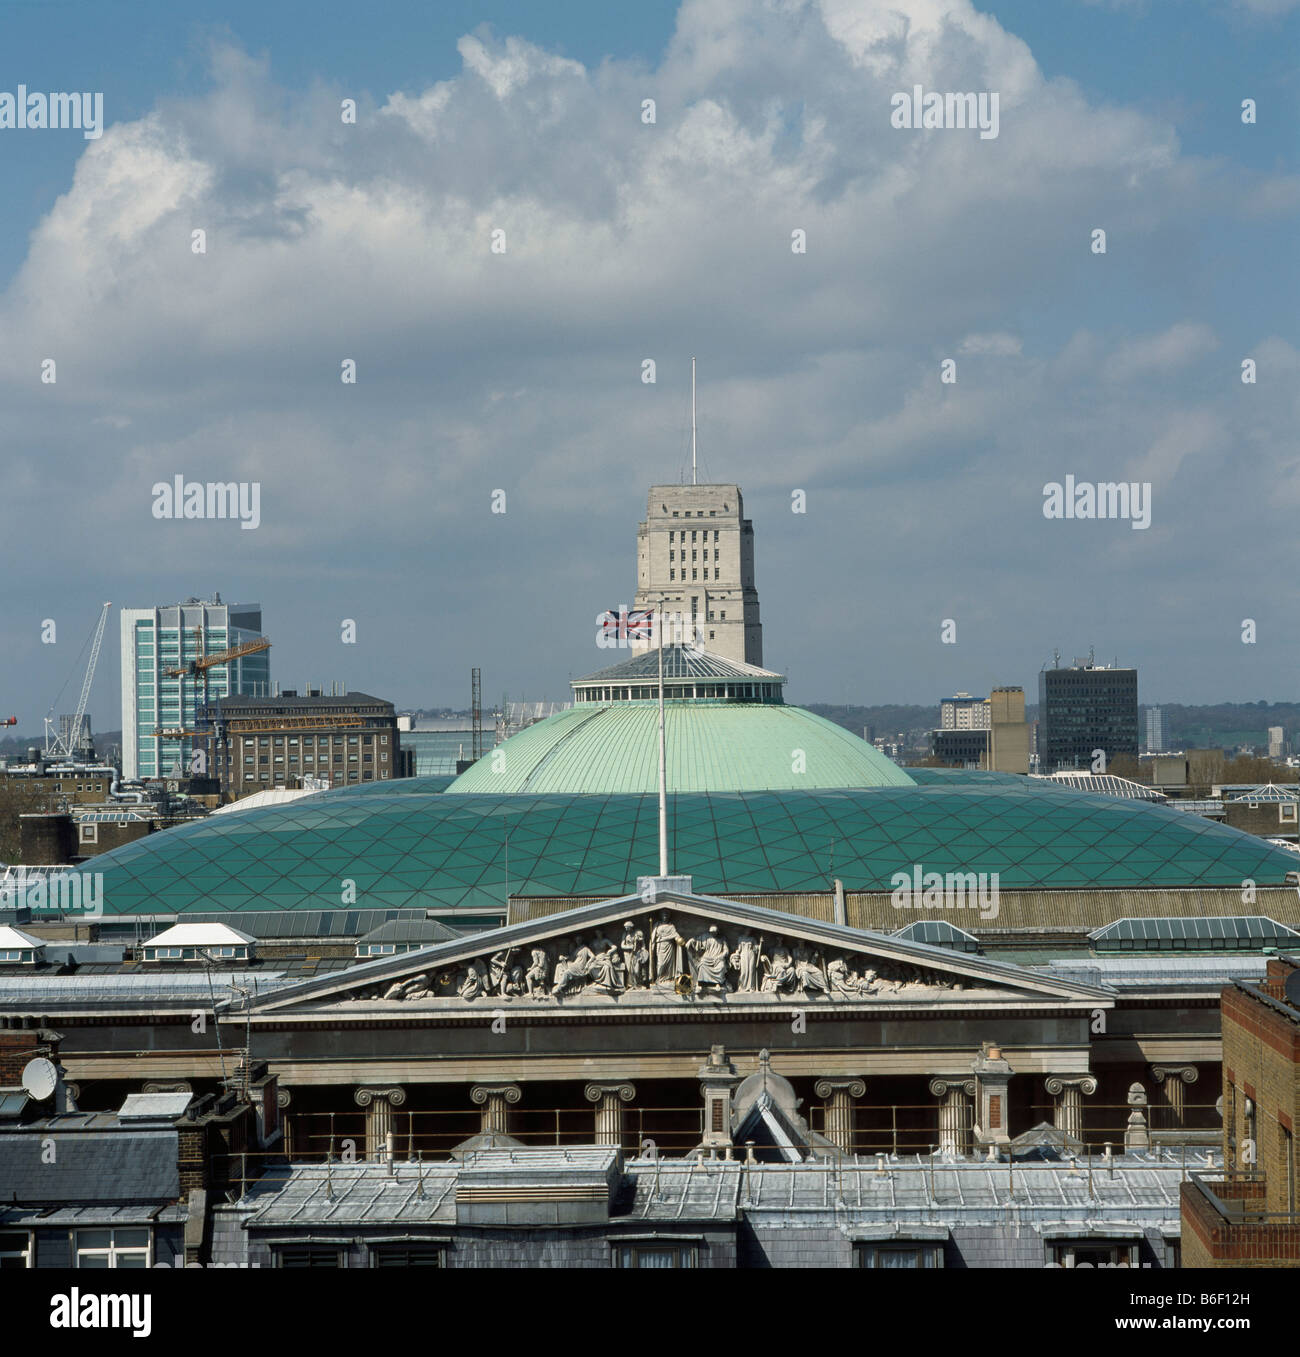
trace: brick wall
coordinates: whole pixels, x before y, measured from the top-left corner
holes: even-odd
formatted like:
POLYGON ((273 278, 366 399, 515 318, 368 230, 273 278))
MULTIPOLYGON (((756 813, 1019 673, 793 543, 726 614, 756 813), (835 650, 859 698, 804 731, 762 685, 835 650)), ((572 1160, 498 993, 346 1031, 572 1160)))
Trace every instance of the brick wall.
POLYGON ((37 1053, 39 1046, 35 1030, 0 1030, 0 1087, 16 1087, 20 1085, 22 1069, 37 1053))
MULTIPOLYGON (((1232 985, 1222 993, 1225 1134, 1229 1117, 1237 1154, 1227 1162, 1238 1169, 1253 1168, 1264 1173, 1266 1209, 1273 1213, 1296 1209, 1297 1188, 1293 1181, 1297 1169, 1294 1136, 1300 1113, 1300 1014, 1280 1010, 1245 990, 1232 985), (1245 1145, 1250 1130, 1246 1123, 1246 1098, 1254 1102, 1255 1163, 1246 1162, 1245 1145)), ((1276 1000, 1284 991, 1285 978, 1296 968, 1282 959, 1270 959, 1264 991, 1276 1000)))

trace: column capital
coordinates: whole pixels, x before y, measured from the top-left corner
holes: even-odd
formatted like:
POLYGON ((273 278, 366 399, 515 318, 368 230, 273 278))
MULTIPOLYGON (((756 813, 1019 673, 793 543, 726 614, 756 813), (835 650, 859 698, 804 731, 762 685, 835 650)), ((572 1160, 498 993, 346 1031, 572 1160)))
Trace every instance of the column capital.
POLYGON ((1044 1082, 1046 1092, 1053 1097, 1058 1097, 1068 1089, 1077 1089, 1083 1095, 1090 1096, 1096 1092, 1098 1085, 1096 1078, 1088 1073, 1083 1075, 1048 1075, 1044 1082))
POLYGON ((1151 1068, 1152 1076, 1157 1082, 1163 1084, 1166 1079, 1179 1080, 1188 1085, 1197 1082, 1199 1075, 1197 1067, 1193 1065, 1153 1065, 1151 1068))
POLYGON ((935 1098, 945 1098, 950 1091, 957 1091, 973 1097, 977 1087, 973 1078, 968 1079, 961 1076, 947 1076, 932 1079, 929 1084, 929 1091, 935 1098))
POLYGON ((520 1102, 522 1095, 520 1087, 516 1084, 510 1083, 501 1084, 480 1084, 472 1086, 470 1093, 471 1101, 478 1105, 484 1105, 492 1098, 498 1097, 508 1104, 516 1104, 520 1102))
POLYGON ((822 1078, 817 1080, 814 1085, 814 1091, 816 1096, 823 1099, 828 1099, 836 1093, 844 1093, 853 1098, 861 1098, 865 1096, 866 1088, 865 1081, 859 1077, 844 1079, 832 1079, 822 1078))
POLYGON ((369 1107, 375 1099, 385 1099, 390 1105, 395 1107, 404 1104, 406 1097, 405 1089, 398 1087, 359 1087, 354 1090, 354 1100, 357 1105, 363 1108, 369 1107))
POLYGON ((598 1103, 605 1095, 616 1096, 623 1102, 630 1103, 636 1097, 636 1091, 634 1086, 631 1082, 613 1083, 602 1083, 594 1082, 586 1085, 584 1091, 586 1099, 591 1102, 598 1103))

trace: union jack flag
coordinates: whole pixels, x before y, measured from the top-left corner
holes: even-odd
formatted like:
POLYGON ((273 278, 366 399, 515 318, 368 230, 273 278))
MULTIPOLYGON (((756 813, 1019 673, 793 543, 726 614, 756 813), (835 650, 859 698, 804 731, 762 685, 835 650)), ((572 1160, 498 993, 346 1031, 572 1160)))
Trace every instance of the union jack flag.
POLYGON ((620 608, 606 612, 601 619, 603 633, 607 641, 629 640, 651 640, 653 635, 653 609, 640 609, 628 610, 625 605, 620 608))

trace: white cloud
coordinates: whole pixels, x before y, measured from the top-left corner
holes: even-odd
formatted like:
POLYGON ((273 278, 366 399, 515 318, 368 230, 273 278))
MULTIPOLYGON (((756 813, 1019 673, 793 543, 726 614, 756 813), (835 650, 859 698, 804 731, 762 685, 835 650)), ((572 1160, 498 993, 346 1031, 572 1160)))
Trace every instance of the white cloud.
MULTIPOLYGON (((211 92, 173 100, 87 144, 69 189, 33 231, 25 264, 0 301, 0 420, 10 447, 34 450, 5 488, 14 519, 37 513, 67 484, 91 484, 98 531, 134 544, 119 593, 175 594, 170 565, 179 549, 199 575, 236 569, 215 524, 165 538, 140 515, 152 481, 176 473, 263 481, 263 527, 239 543, 250 582, 339 577, 349 559, 400 594, 415 577, 510 579, 519 597, 480 596, 484 616, 529 599, 551 606, 599 558, 631 584, 631 537, 648 482, 680 466, 688 354, 701 354, 703 445, 711 475, 740 481, 773 515, 759 521, 760 583, 773 658, 807 643, 794 591, 811 558, 776 571, 804 525, 786 523, 792 476, 826 508, 815 560, 846 579, 916 551, 912 532, 952 547, 968 520, 982 527, 965 545, 973 580, 1002 563, 1021 597, 1079 569, 1064 538, 1041 544, 1047 575, 1005 554, 1024 534, 1046 471, 1148 465, 1174 503, 1193 467, 1200 490, 1179 509, 1189 530, 1165 547, 1167 560, 1204 561, 1201 516, 1223 512, 1213 487, 1234 446, 1235 388, 1205 389, 1221 324, 1196 308, 1107 326, 1071 317, 1110 287, 1117 318, 1129 304, 1122 261, 1147 246, 1189 273, 1201 264, 1192 223, 1214 202, 1277 216, 1295 206, 1292 181, 1190 159, 1159 114, 1091 104, 1071 81, 1043 79, 1026 44, 963 0, 861 4, 687 0, 659 69, 608 61, 595 71, 523 40, 480 32, 461 40, 462 73, 421 90, 283 92, 266 62, 228 47, 214 50, 211 92), (916 81, 928 88, 1001 92, 1000 137, 891 129, 889 94, 916 81), (935 354, 955 342, 967 357, 955 388, 941 387, 935 354), (1105 221, 1118 248, 1099 268, 1086 240, 1093 223, 1105 221), (39 359, 59 358, 58 387, 39 385, 39 359), (509 515, 487 517, 494 487, 511 491, 509 515), (340 123, 340 98, 358 98, 358 125, 340 123), (357 386, 338 382, 341 359, 357 360, 357 386), (645 357, 660 364, 656 387, 639 381, 645 357), (207 254, 191 253, 192 229, 207 231, 207 254), (657 122, 641 123, 641 101, 657 100, 657 122), (791 253, 793 230, 807 231, 807 254, 791 253), (506 231, 507 253, 490 252, 493 229, 506 231)), ((1231 476, 1262 490, 1286 470, 1294 401, 1270 375, 1250 408, 1252 466, 1231 476)), ((560 646, 501 638, 468 628, 466 645, 499 646, 498 665, 567 664, 560 646)), ((914 564, 896 606, 928 614, 948 555, 914 564)), ((369 604, 399 629, 406 611, 372 587, 369 604)), ((434 641, 421 639, 410 663, 434 666, 434 641)), ((373 652, 377 685, 401 651, 373 652)))
POLYGON ((958 347, 960 353, 967 354, 1001 356, 1016 356, 1022 352, 1022 342, 1019 337, 1005 332, 995 332, 983 334, 970 334, 961 340, 958 347))

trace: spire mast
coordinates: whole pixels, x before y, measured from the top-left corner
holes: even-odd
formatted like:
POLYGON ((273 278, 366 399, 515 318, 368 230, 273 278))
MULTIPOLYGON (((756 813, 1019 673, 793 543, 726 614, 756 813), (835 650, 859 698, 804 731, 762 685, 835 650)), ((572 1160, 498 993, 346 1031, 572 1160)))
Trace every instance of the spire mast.
POLYGON ((696 358, 692 355, 691 364, 692 447, 692 485, 697 484, 697 450, 696 427, 696 358))

